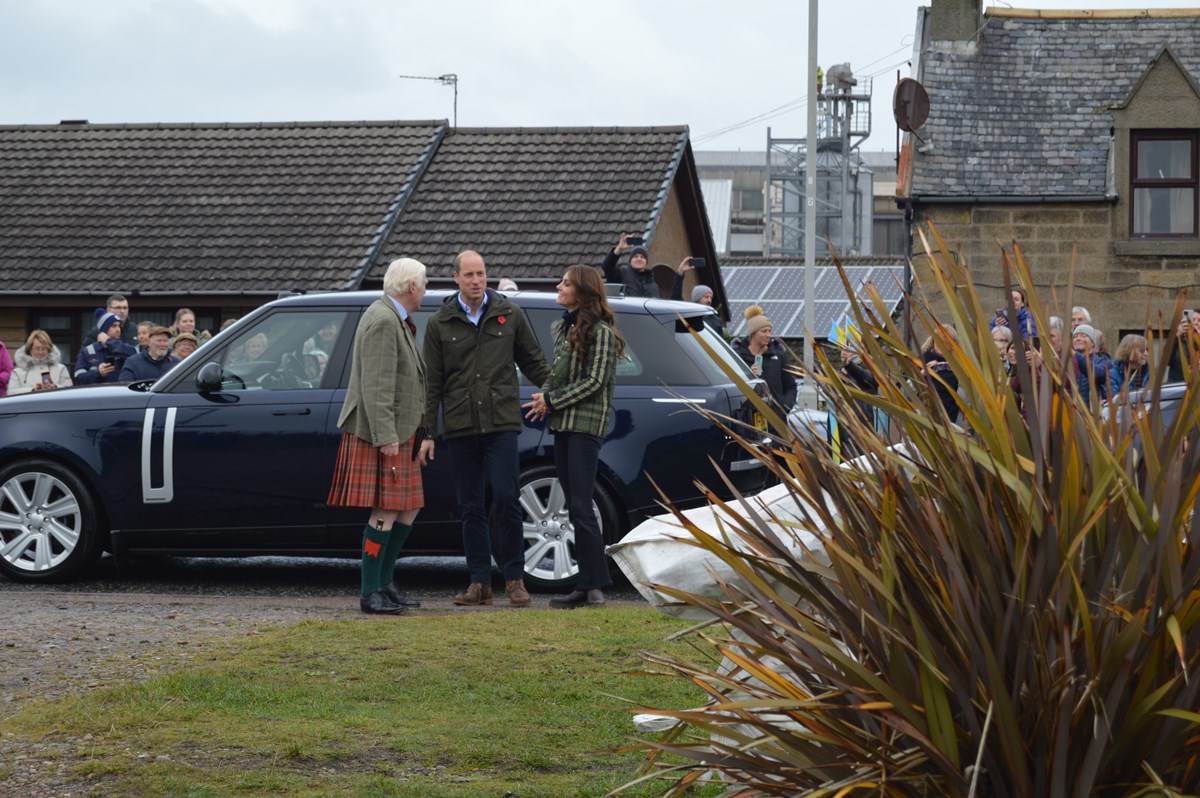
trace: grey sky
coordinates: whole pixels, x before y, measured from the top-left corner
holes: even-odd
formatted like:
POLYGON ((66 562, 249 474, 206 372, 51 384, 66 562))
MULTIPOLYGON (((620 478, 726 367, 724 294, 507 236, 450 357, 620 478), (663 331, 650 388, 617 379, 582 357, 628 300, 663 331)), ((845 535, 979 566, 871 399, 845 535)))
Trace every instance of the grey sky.
MULTIPOLYGON (((701 149, 763 149, 769 124, 777 137, 804 136, 808 0, 643 0, 569 1, 397 0, 0 0, 0 124, 54 124, 63 119, 87 119, 95 123, 288 121, 452 118, 453 90, 434 81, 401 80, 398 75, 459 75, 458 122, 464 126, 690 125, 694 146, 701 149), (710 135, 752 119, 756 120, 717 137, 710 135)), ((893 149, 896 135, 890 107, 897 69, 907 76, 917 9, 929 0, 825 0, 819 11, 819 64, 848 62, 859 77, 874 76, 873 134, 864 149, 893 149)), ((1032 8, 1123 8, 1130 0, 1027 0, 1014 5, 1032 8)), ((1197 0, 1158 0, 1155 7, 1190 7, 1197 0)))

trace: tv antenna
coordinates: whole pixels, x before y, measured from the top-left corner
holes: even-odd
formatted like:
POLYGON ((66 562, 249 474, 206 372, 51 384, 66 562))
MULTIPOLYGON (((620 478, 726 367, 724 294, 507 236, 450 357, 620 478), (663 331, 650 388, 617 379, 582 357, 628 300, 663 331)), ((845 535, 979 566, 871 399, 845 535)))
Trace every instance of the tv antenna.
POLYGON ((449 73, 437 76, 398 75, 402 79, 428 80, 437 81, 443 85, 447 85, 453 87, 453 126, 457 129, 457 88, 458 78, 455 73, 449 73))

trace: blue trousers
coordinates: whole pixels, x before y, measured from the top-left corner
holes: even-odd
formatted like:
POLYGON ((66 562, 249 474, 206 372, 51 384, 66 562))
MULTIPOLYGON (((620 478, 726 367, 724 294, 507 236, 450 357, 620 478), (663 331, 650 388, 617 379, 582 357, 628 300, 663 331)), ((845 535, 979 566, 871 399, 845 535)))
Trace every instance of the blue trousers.
POLYGON ((522 513, 519 501, 519 484, 520 470, 517 444, 518 432, 499 432, 455 438, 447 441, 452 460, 455 491, 461 514, 463 542, 471 583, 491 584, 492 549, 486 502, 486 490, 490 485, 497 524, 498 550, 496 560, 505 580, 523 579, 524 573, 524 543, 522 513))
POLYGON ((585 590, 606 588, 612 584, 605 553, 602 531, 592 505, 593 490, 596 482, 598 459, 602 438, 582 433, 556 432, 554 454, 557 475, 562 487, 569 517, 574 529, 575 553, 579 569, 577 589, 585 590))

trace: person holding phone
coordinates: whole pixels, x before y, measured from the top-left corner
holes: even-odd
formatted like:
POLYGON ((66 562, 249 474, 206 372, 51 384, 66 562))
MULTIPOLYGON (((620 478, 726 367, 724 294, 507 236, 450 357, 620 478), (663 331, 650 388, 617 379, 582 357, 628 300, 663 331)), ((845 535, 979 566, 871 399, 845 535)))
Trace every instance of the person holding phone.
POLYGON ((623 288, 623 295, 627 297, 661 298, 661 293, 651 270, 648 266, 648 251, 641 236, 623 233, 617 245, 608 252, 602 263, 601 268, 605 282, 621 284, 623 288), (630 254, 628 266, 618 266, 618 260, 627 250, 630 254))
POLYGON ((60 353, 45 330, 38 329, 31 333, 23 346, 14 353, 15 366, 8 384, 8 396, 72 386, 72 381, 69 369, 62 363, 60 353))
POLYGON ((122 340, 122 323, 120 317, 104 308, 99 308, 95 311, 97 335, 97 340, 83 348, 80 352, 75 365, 74 380, 76 384, 116 383, 126 360, 137 352, 134 345, 122 340))
POLYGON ((795 403, 797 394, 797 385, 795 377, 790 370, 790 359, 786 346, 774 337, 772 324, 760 305, 752 305, 743 312, 746 322, 746 335, 734 339, 731 343, 732 348, 750 368, 753 374, 765 381, 769 392, 769 399, 781 419, 785 418, 795 403))

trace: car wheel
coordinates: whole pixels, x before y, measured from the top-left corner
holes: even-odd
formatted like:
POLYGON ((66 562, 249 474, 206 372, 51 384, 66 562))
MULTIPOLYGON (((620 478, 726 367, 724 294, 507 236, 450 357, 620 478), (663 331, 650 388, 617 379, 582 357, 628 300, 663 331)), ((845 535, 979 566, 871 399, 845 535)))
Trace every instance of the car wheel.
MULTIPOLYGON (((551 466, 538 466, 523 471, 520 478, 520 501, 523 517, 523 530, 525 545, 525 573, 527 583, 532 587, 545 591, 569 591, 574 587, 578 574, 578 566, 575 558, 574 529, 567 514, 564 495, 555 469, 551 466)), ((604 488, 597 483, 593 492, 593 509, 597 516, 606 543, 614 542, 617 534, 617 513, 614 503, 604 488)))
POLYGON ((96 506, 89 489, 73 472, 53 462, 33 460, 11 464, 0 471, 0 571, 11 580, 22 582, 51 582, 69 579, 96 559, 100 551, 96 506))

